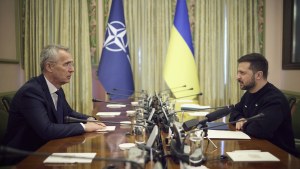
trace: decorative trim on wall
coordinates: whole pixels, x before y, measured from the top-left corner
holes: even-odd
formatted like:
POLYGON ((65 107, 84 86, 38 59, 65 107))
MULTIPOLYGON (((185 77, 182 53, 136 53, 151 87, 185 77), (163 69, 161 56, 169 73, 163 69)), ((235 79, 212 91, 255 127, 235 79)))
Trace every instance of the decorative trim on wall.
POLYGON ((265 54, 265 22, 266 24, 265 19, 266 21, 265 12, 265 8, 266 10, 265 3, 266 5, 265 0, 258 0, 258 18, 259 16, 258 20, 259 24, 258 22, 259 27, 258 25, 259 33, 259 45, 260 51, 264 56, 265 54))

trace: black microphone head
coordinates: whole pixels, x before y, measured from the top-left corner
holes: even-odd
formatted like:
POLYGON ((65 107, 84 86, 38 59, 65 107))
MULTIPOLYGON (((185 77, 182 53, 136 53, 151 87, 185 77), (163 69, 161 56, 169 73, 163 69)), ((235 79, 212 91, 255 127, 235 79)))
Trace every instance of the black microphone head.
POLYGON ((190 119, 192 120, 189 120, 183 123, 182 126, 184 130, 184 131, 188 131, 194 128, 195 126, 196 128, 199 123, 199 120, 195 119, 190 119))
POLYGON ((221 109, 220 109, 206 115, 207 119, 208 119, 207 121, 209 122, 214 121, 227 115, 230 114, 231 110, 231 108, 227 108, 229 107, 221 109))

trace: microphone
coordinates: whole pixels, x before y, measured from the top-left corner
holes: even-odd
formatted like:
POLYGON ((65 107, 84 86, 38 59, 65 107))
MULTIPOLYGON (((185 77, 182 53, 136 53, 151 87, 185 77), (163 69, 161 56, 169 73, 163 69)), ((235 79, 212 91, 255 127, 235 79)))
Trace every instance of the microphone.
POLYGON ((137 91, 125 89, 112 88, 114 89, 111 90, 116 91, 125 91, 138 93, 142 93, 147 92, 145 90, 137 91))
POLYGON ((173 92, 174 93, 186 91, 191 90, 193 90, 193 88, 189 88, 189 89, 178 90, 173 92))
MULTIPOLYGON (((132 106, 133 105, 119 102, 111 102, 97 99, 93 98, 92 101, 93 102, 100 102, 110 104, 119 104, 128 106, 132 106)), ((136 105, 133 107, 142 107, 137 105, 136 105)))
POLYGON ((199 111, 213 109, 217 109, 222 108, 222 109, 226 108, 233 107, 233 105, 228 105, 226 106, 212 107, 203 108, 195 109, 197 108, 189 109, 183 109, 176 111, 173 112, 168 115, 169 117, 174 115, 178 113, 179 112, 184 112, 185 111, 190 112, 199 111))
POLYGON ((130 104, 126 104, 118 102, 111 102, 97 99, 93 98, 92 101, 93 102, 101 102, 111 104, 121 104, 128 105, 130 104))
POLYGON ((222 109, 217 110, 214 112, 207 114, 203 120, 199 121, 196 119, 192 119, 187 121, 183 123, 182 128, 183 126, 184 131, 188 131, 196 127, 200 124, 204 124, 208 122, 214 121, 227 115, 230 114, 231 110, 233 106, 234 105, 231 105, 227 107, 222 109))
POLYGON ((141 169, 143 169, 143 168, 140 164, 135 161, 126 159, 116 158, 111 158, 97 157, 97 156, 90 158, 92 157, 81 156, 83 157, 76 156, 72 156, 68 155, 68 156, 59 155, 55 155, 51 153, 41 152, 34 152, 17 149, 1 145, 0 148, 0 154, 15 154, 25 156, 30 156, 28 155, 35 156, 46 157, 50 156, 63 158, 62 157, 68 158, 72 157, 75 158, 88 159, 92 159, 98 161, 104 161, 121 162, 130 162, 128 163, 132 164, 133 168, 137 167, 141 169))
MULTIPOLYGON (((107 92, 107 95, 113 95, 120 96, 124 96, 130 98, 128 97, 132 97, 131 95, 121 94, 117 93, 113 93, 107 92)), ((134 98, 143 99, 143 97, 133 97, 134 98)))
POLYGON ((232 124, 243 121, 247 121, 245 122, 256 120, 265 116, 265 114, 261 113, 258 114, 249 118, 241 119, 225 123, 218 125, 212 126, 201 128, 203 130, 211 129, 214 128, 230 124, 232 124))
POLYGON ((164 91, 170 91, 170 90, 179 88, 188 87, 185 85, 181 86, 179 86, 167 89, 162 90, 158 93, 166 92, 164 91))
POLYGON ((204 94, 201 92, 196 94, 185 96, 184 96, 176 98, 170 98, 170 100, 174 100, 188 97, 194 96, 198 96, 199 94, 199 96, 204 94))
MULTIPOLYGON (((174 125, 176 127, 172 127, 174 128, 174 132, 175 140, 172 140, 170 144, 171 154, 175 156, 177 158, 183 161, 188 163, 190 157, 196 159, 194 160, 199 160, 200 158, 198 157, 202 157, 202 151, 197 151, 191 155, 187 154, 185 154, 183 150, 186 136, 182 141, 181 134, 178 128, 174 125)), ((260 113, 252 117, 229 122, 218 125, 201 128, 203 131, 217 127, 224 126, 224 125, 233 124, 237 122, 244 121, 250 121, 255 120, 261 118, 265 116, 263 113, 260 113)), ((199 123, 199 121, 197 119, 198 123, 197 122, 196 127, 199 123)), ((191 131, 193 132, 200 131, 198 130, 194 130, 196 131, 191 131)), ((205 158, 202 159, 205 160, 205 158)))

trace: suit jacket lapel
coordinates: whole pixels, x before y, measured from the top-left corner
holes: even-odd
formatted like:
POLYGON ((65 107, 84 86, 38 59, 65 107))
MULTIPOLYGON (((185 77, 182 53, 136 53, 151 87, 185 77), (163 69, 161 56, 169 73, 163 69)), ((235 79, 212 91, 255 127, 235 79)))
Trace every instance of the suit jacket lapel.
POLYGON ((52 110, 48 111, 48 116, 55 121, 52 121, 58 123, 58 119, 56 111, 55 106, 52 99, 49 89, 46 82, 45 78, 43 74, 41 74, 38 78, 38 80, 42 87, 44 93, 46 97, 47 105, 48 108, 50 104, 50 109, 52 110))

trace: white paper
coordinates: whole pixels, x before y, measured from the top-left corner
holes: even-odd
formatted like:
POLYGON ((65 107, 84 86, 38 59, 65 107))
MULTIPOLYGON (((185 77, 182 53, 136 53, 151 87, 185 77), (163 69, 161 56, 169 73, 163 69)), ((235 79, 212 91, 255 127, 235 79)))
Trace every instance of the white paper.
POLYGON ((181 107, 181 109, 201 109, 205 110, 206 109, 211 107, 209 106, 204 106, 197 104, 182 104, 181 107))
POLYGON ((111 108, 121 108, 126 107, 126 105, 120 104, 107 104, 106 107, 111 108))
POLYGON ((189 116, 205 116, 210 112, 191 112, 187 114, 191 115, 189 116))
POLYGON ((110 131, 115 131, 116 126, 106 126, 105 128, 97 130, 97 132, 110 131))
POLYGON ((137 102, 131 102, 131 105, 134 106, 138 106, 140 104, 137 102))
POLYGON ((264 152, 252 150, 248 151, 248 150, 243 151, 239 150, 241 151, 226 152, 233 161, 241 162, 245 161, 244 162, 248 161, 246 162, 253 161, 251 162, 264 161, 280 161, 279 159, 270 153, 268 152, 264 152))
MULTIPOLYGON (((240 131, 236 131, 220 130, 208 130, 208 136, 206 137, 213 139, 251 139, 248 135, 240 131)), ((198 131, 195 133, 199 134, 203 131, 198 131)))
POLYGON ((48 157, 44 160, 44 163, 91 163, 93 159, 96 155, 96 153, 54 153, 48 157))
POLYGON ((95 115, 102 116, 118 116, 122 113, 120 112, 99 112, 95 115))

